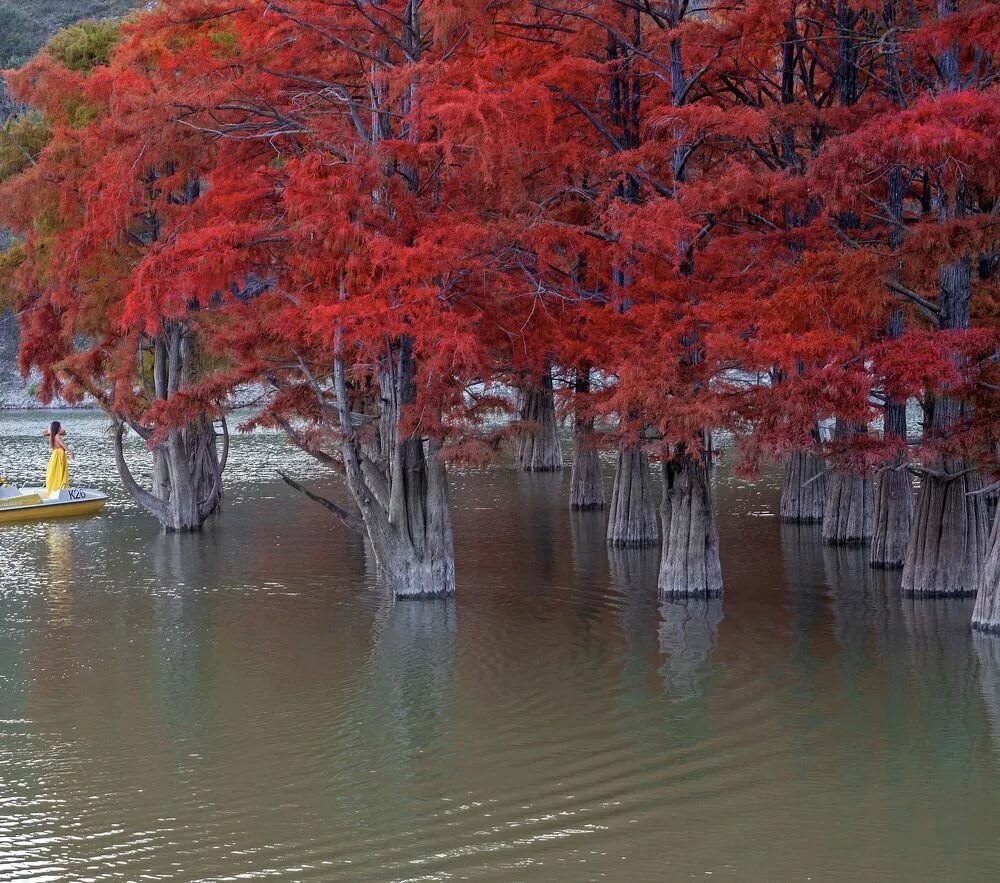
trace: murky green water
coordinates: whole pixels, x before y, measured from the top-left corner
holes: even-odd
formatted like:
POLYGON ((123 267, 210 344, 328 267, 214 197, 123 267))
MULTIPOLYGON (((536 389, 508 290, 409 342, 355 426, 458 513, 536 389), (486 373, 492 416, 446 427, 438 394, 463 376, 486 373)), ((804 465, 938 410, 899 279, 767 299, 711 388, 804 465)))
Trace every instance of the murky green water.
MULTIPOLYGON (((752 486, 719 475, 719 502, 726 595, 723 602, 658 604, 655 593, 656 552, 606 552, 602 516, 565 510, 567 476, 526 476, 504 469, 455 476, 453 491, 460 594, 455 602, 390 604, 362 544, 273 478, 276 464, 308 477, 314 470, 273 434, 236 438, 225 513, 202 537, 165 536, 126 500, 115 482, 103 417, 77 413, 64 418, 77 448, 74 483, 108 487, 114 497, 103 516, 92 520, 0 528, 0 880, 492 880, 994 881, 1000 869, 1000 642, 969 635, 970 602, 904 602, 895 577, 869 571, 863 552, 823 549, 816 529, 778 525, 774 477, 752 486)), ((46 414, 0 414, 0 473, 28 484, 44 471, 46 414)))

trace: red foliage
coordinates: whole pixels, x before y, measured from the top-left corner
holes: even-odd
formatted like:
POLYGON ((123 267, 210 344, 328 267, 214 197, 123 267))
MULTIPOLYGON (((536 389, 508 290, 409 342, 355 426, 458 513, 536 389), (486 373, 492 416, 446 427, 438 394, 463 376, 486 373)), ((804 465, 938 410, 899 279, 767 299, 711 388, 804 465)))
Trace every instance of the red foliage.
MULTIPOLYGON (((165 424, 219 402, 234 383, 256 378, 276 390, 264 420, 322 422, 333 360, 347 359, 356 409, 366 414, 380 363, 396 339, 411 340, 418 374, 407 430, 453 440, 452 455, 476 461, 494 448, 485 425, 499 401, 485 393, 553 365, 596 378, 587 408, 667 456, 677 444, 696 448, 705 430, 725 428, 754 437, 745 449, 750 460, 810 442, 817 421, 831 416, 869 424, 879 411, 877 396, 963 395, 980 415, 996 414, 996 275, 1000 106, 995 57, 1000 45, 996 4, 964 2, 940 18, 937 3, 800 2, 789 7, 757 0, 716 7, 676 1, 644 8, 612 0, 490 3, 443 1, 364 3, 167 0, 129 25, 109 64, 79 75, 44 54, 12 79, 18 93, 45 111, 55 134, 38 161, 2 188, 5 219, 26 236, 24 367, 42 367, 49 391, 62 382, 84 389, 110 380, 115 408, 136 408, 135 355, 140 338, 156 336, 165 322, 191 322, 215 360, 176 404, 158 404, 148 419, 165 424), (969 328, 936 329, 940 267, 966 258, 976 269, 969 328), (899 307, 906 312, 902 337, 888 338, 886 320, 899 307), (898 172, 905 184, 899 207, 890 206, 889 181, 898 172), (93 108, 81 125, 78 106, 93 108)), ((979 419, 962 438, 968 451, 986 459, 996 431, 979 419)), ((878 441, 861 434, 857 458, 874 463, 878 441)))

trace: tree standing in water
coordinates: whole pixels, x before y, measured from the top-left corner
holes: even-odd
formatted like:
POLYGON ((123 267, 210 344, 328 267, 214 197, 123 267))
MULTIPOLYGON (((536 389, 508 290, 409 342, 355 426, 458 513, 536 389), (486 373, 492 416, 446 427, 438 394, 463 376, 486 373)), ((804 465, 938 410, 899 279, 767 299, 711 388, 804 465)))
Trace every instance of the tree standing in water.
POLYGON ((677 0, 646 9, 618 0, 466 5, 400 0, 378 5, 167 0, 128 28, 125 42, 63 57, 53 48, 16 81, 52 128, 4 187, 7 213, 20 225, 26 367, 41 367, 49 391, 88 392, 162 453, 157 492, 145 498, 120 458, 123 478, 137 498, 177 528, 198 525, 222 487, 211 422, 235 383, 262 381, 271 394, 259 418, 344 476, 354 504, 351 511, 306 491, 366 538, 398 597, 449 595, 456 588, 447 463, 490 457, 505 435, 519 434, 522 469, 559 468, 556 401, 576 408, 573 505, 599 504, 595 425, 620 452, 608 537, 612 545, 656 542, 650 459, 663 466, 661 594, 708 596, 722 591, 712 483, 715 433, 730 430, 750 468, 767 456, 790 457, 782 517, 816 519, 822 497, 824 534, 832 544, 874 539, 872 563, 899 564, 909 509, 908 467, 921 475, 920 498, 906 544, 905 589, 923 594, 968 592, 981 582, 987 527, 979 474, 996 456, 983 420, 995 389, 996 151, 996 10, 980 3, 742 5, 705 8, 677 0), (905 451, 904 402, 917 395, 928 416, 924 444, 910 456, 905 451), (522 389, 522 406, 511 432, 488 423, 511 408, 497 386, 522 389), (834 439, 820 442, 817 426, 836 421, 834 439))
POLYGON ((200 343, 200 326, 209 303, 185 298, 182 280, 149 278, 144 263, 186 227, 203 223, 197 211, 201 177, 214 151, 200 137, 173 130, 167 123, 170 111, 160 102, 147 68, 152 47, 137 38, 114 50, 120 36, 116 25, 106 22, 79 25, 55 37, 35 60, 11 79, 14 90, 35 108, 26 120, 40 120, 47 135, 2 187, 5 220, 23 236, 15 276, 22 292, 22 369, 41 371, 43 399, 58 393, 71 400, 90 395, 117 422, 116 459, 123 482, 134 499, 171 531, 197 530, 220 503, 225 454, 219 451, 214 419, 221 411, 219 399, 201 389, 211 365, 200 343), (152 489, 141 488, 128 469, 122 446, 123 429, 128 424, 151 446, 154 461, 152 489))

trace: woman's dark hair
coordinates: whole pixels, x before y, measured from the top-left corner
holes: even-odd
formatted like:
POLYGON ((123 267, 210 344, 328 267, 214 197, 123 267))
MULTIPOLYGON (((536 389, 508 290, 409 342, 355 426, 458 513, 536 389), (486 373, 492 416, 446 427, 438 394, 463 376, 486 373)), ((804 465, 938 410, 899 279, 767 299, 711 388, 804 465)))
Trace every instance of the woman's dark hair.
POLYGON ((50 444, 53 449, 55 448, 55 441, 62 429, 60 421, 53 421, 50 425, 50 444))

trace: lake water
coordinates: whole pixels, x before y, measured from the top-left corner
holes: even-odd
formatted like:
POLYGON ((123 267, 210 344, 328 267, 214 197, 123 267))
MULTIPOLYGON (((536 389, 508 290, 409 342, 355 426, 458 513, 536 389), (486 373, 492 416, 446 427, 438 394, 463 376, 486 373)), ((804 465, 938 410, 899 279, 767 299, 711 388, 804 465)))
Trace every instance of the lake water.
MULTIPOLYGON (((102 517, 0 528, 0 881, 455 880, 996 881, 1000 867, 1000 639, 970 635, 971 602, 901 600, 897 575, 871 572, 864 551, 822 548, 818 528, 778 524, 776 474, 750 485, 719 471, 718 504, 726 595, 722 601, 659 604, 655 588, 657 551, 606 551, 603 514, 567 511, 568 475, 524 475, 503 467, 453 476, 453 496, 459 595, 450 602, 390 602, 363 544, 274 478, 276 465, 330 488, 331 484, 277 435, 261 433, 235 438, 224 513, 202 536, 166 536, 125 498, 116 480, 103 416, 62 414, 77 451, 73 483, 106 487, 113 497, 102 517)), ((0 414, 0 473, 27 485, 41 479, 48 451, 40 434, 50 414, 0 414)))

